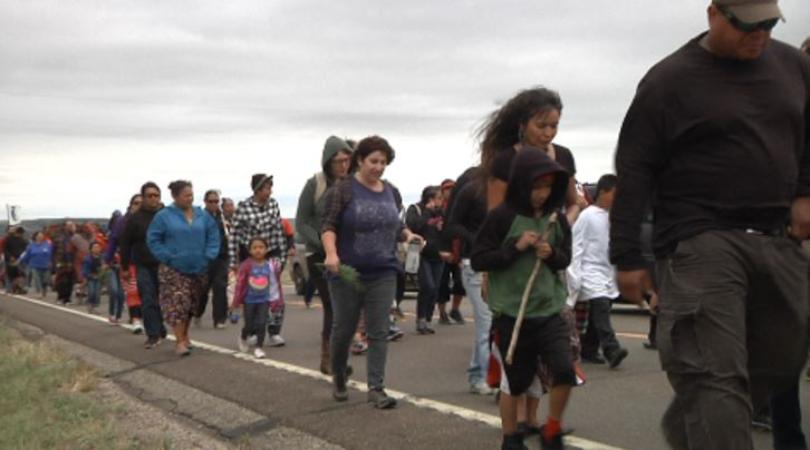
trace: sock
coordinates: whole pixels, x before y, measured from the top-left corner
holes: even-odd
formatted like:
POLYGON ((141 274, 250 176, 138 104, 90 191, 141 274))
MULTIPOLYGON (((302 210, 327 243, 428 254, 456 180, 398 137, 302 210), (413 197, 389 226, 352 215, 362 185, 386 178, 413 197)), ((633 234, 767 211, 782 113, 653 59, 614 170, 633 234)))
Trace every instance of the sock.
POLYGON ((546 425, 544 429, 544 436, 545 440, 550 440, 554 437, 561 432, 561 421, 552 418, 548 416, 546 425))

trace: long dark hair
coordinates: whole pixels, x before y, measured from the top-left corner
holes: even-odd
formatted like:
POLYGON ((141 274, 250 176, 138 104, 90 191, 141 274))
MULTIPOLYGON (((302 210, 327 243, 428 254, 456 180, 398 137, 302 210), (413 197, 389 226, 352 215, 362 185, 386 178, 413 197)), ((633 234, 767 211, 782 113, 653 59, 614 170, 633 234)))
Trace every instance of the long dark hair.
POLYGON ((563 106, 559 94, 555 91, 540 86, 521 91, 500 108, 490 114, 486 121, 479 127, 477 134, 481 142, 480 150, 481 154, 481 165, 488 174, 497 152, 510 147, 521 141, 521 127, 530 119, 537 114, 555 110, 561 113, 563 106))

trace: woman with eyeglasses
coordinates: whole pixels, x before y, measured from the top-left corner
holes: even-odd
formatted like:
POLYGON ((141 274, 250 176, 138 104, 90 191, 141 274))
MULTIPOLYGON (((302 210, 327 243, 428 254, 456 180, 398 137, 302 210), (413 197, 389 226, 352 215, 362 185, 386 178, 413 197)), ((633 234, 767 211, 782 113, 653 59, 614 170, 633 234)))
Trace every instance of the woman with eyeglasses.
POLYGON ((164 321, 173 328, 176 339, 175 352, 182 357, 190 353, 189 325, 202 291, 207 287, 207 271, 210 264, 220 253, 220 234, 215 220, 201 208, 193 206, 193 190, 191 182, 180 180, 171 183, 169 187, 174 202, 156 214, 147 232, 147 244, 154 257, 160 261, 159 272, 159 301, 164 321))
POLYGON ((220 192, 212 189, 205 192, 204 197, 204 211, 210 215, 216 222, 220 237, 220 251, 208 269, 208 275, 207 284, 198 300, 197 307, 194 313, 195 325, 199 326, 206 309, 209 298, 209 290, 211 294, 213 328, 218 329, 225 329, 228 315, 228 301, 227 297, 229 252, 228 241, 228 236, 220 204, 220 192))
POLYGON ((310 282, 314 284, 323 305, 323 317, 321 333, 320 370, 323 374, 330 374, 330 348, 329 343, 331 334, 333 317, 332 304, 327 283, 322 269, 317 266, 325 260, 325 253, 320 234, 324 213, 326 209, 325 192, 337 182, 348 175, 353 149, 346 141, 335 136, 330 136, 325 142, 321 158, 321 170, 307 181, 299 197, 295 223, 296 231, 306 245, 306 259, 310 282))

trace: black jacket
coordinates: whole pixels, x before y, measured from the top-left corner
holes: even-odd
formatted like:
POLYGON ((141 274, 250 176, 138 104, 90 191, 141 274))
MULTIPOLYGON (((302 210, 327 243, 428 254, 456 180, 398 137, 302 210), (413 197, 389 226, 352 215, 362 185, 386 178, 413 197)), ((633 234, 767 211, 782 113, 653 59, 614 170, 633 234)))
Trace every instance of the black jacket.
POLYGON ((139 266, 154 268, 159 265, 159 261, 153 256, 146 243, 146 236, 149 226, 155 215, 160 210, 152 210, 140 209, 128 218, 123 232, 119 242, 122 268, 125 272, 129 270, 130 261, 139 266))
POLYGON ((515 239, 505 240, 517 215, 534 216, 534 210, 531 204, 531 195, 535 179, 553 173, 555 177, 550 194, 543 207, 543 216, 557 212, 557 221, 563 233, 563 238, 552 245, 552 255, 543 262, 553 271, 562 270, 570 264, 571 254, 571 231, 565 216, 559 211, 565 200, 568 183, 568 174, 563 168, 542 152, 525 149, 514 158, 505 201, 488 214, 475 239, 471 255, 472 268, 476 271, 500 270, 506 268, 520 256, 521 252, 515 246, 515 239))

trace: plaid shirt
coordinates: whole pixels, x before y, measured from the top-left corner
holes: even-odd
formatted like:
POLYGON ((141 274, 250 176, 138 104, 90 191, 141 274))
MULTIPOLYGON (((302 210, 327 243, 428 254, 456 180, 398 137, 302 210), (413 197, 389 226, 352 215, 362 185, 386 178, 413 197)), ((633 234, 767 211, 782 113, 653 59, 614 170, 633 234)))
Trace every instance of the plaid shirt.
POLYGON ((280 211, 277 201, 271 197, 266 205, 257 204, 254 199, 251 197, 238 203, 236 211, 232 220, 233 228, 233 233, 229 241, 229 253, 230 267, 235 268, 240 265, 239 250, 240 246, 247 249, 251 237, 258 236, 263 238, 269 243, 268 253, 278 258, 282 265, 286 260, 287 247, 282 225, 280 211))

